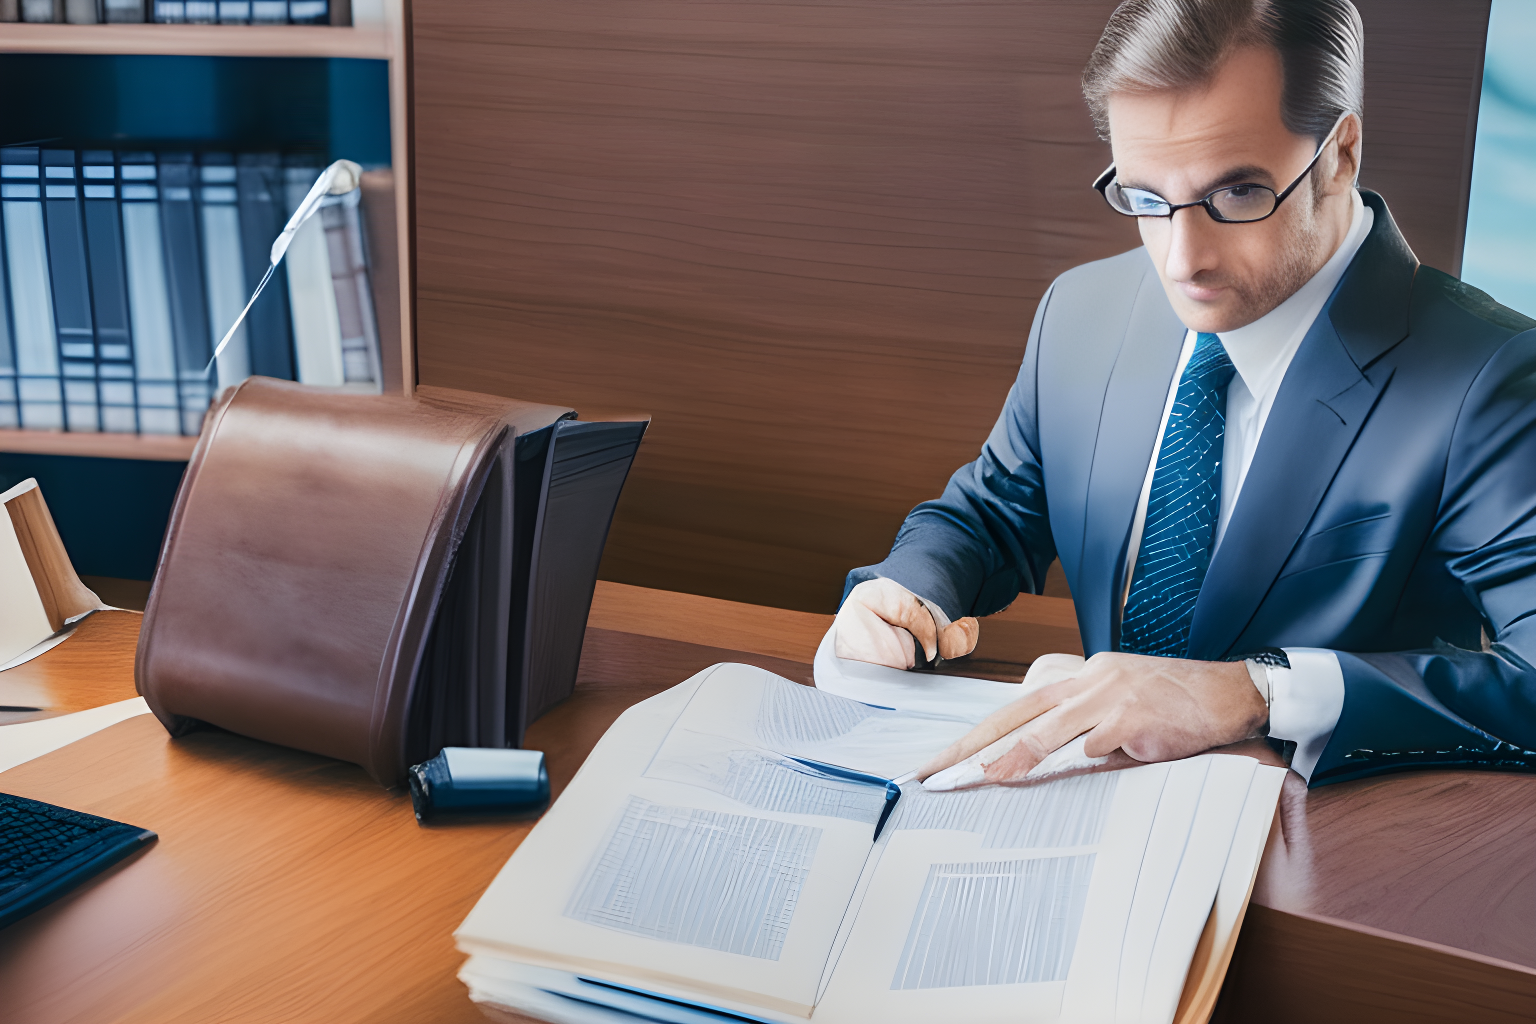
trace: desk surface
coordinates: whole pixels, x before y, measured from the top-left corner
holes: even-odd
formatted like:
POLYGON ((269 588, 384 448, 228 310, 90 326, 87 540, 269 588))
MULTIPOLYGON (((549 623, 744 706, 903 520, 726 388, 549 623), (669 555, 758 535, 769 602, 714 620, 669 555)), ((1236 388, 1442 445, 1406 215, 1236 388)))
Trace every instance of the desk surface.
MULTIPOLYGON (((0 1007, 29 1024, 57 1021, 482 1021, 455 975, 461 961, 450 934, 532 824, 508 820, 421 829, 403 792, 381 791, 356 767, 219 732, 201 732, 171 742, 153 718, 141 716, 0 775, 0 789, 154 828, 161 841, 45 910, 0 932, 0 1007)), ((1292 778, 1217 1019, 1368 1021, 1389 1010, 1394 1020, 1521 1020, 1536 1012, 1536 777, 1443 771, 1307 790, 1292 778)), ((526 743, 546 752, 555 790, 563 788, 597 739, 623 709, 720 660, 746 661, 808 683, 812 655, 830 617, 600 583, 574 695, 532 726, 526 743)), ((69 641, 30 664, 0 674, 0 705, 71 711, 133 696, 132 656, 138 616, 103 612, 86 621, 69 641)), ((987 626, 975 670, 1017 677, 1038 653, 1076 646, 1069 601, 1025 599, 987 626)))

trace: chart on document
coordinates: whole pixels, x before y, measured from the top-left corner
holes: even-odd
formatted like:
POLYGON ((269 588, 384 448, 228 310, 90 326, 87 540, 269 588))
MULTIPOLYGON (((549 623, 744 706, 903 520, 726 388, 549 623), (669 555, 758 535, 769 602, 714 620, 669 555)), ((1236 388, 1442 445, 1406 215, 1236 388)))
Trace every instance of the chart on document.
POLYGON ((1115 771, 1093 771, 1032 784, 929 792, 906 776, 973 726, 979 713, 876 706, 797 684, 749 666, 722 664, 626 712, 598 745, 581 772, 500 874, 457 934, 470 958, 462 974, 476 998, 551 1020, 614 1020, 596 1010, 692 1021, 736 1016, 760 1020, 1170 1021, 1230 860, 1255 867, 1283 774, 1247 758, 1217 755, 1115 771))

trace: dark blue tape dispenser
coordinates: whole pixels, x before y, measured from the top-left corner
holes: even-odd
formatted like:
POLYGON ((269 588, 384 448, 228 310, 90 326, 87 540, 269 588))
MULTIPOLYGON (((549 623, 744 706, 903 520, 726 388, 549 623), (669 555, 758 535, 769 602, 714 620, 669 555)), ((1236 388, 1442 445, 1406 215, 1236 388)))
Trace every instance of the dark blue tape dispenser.
POLYGON ((432 759, 408 769, 408 780, 417 819, 422 821, 441 813, 532 811, 548 803, 550 790, 543 752, 515 749, 447 747, 432 759))

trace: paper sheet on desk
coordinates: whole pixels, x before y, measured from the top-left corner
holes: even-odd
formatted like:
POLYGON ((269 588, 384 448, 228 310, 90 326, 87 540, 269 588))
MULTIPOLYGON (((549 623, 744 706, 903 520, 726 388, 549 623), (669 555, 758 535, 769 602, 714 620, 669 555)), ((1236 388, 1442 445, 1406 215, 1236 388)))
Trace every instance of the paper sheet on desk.
MULTIPOLYGON (((905 671, 842 658, 835 654, 836 623, 822 639, 815 656, 813 670, 816 686, 831 693, 876 706, 961 718, 976 724, 996 710, 1030 692, 1032 686, 934 673, 905 671)), ((1089 758, 1084 751, 1085 738, 1080 736, 1050 755, 1027 775, 1032 779, 1102 765, 1108 761, 1107 757, 1089 758)), ((1008 736, 945 772, 944 788, 977 784, 981 763, 993 760, 1000 752, 998 748, 1012 745, 1008 736)))
POLYGON ((53 718, 0 726, 0 772, 6 771, 127 719, 151 712, 142 696, 136 698, 53 718))

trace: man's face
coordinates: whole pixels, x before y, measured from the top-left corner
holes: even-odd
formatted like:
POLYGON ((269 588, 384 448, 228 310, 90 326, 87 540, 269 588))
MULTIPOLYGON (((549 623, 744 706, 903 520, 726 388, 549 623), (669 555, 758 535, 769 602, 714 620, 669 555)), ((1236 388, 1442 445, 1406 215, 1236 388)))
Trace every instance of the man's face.
MULTIPOLYGON (((1140 232, 1176 313, 1190 329, 1215 333, 1248 325, 1276 307, 1316 273, 1342 240, 1350 220, 1348 191, 1353 180, 1359 121, 1351 118, 1338 130, 1311 174, 1269 219, 1245 224, 1218 223, 1198 206, 1176 212, 1172 218, 1139 218, 1140 232)), ((1256 47, 1239 50, 1227 59, 1208 85, 1186 90, 1112 94, 1107 101, 1111 143, 1120 182, 1152 191, 1175 204, 1196 201, 1219 187, 1242 183, 1262 184, 1280 192, 1305 168, 1317 147, 1312 139, 1292 134, 1281 121, 1282 66, 1274 50, 1256 47)))

